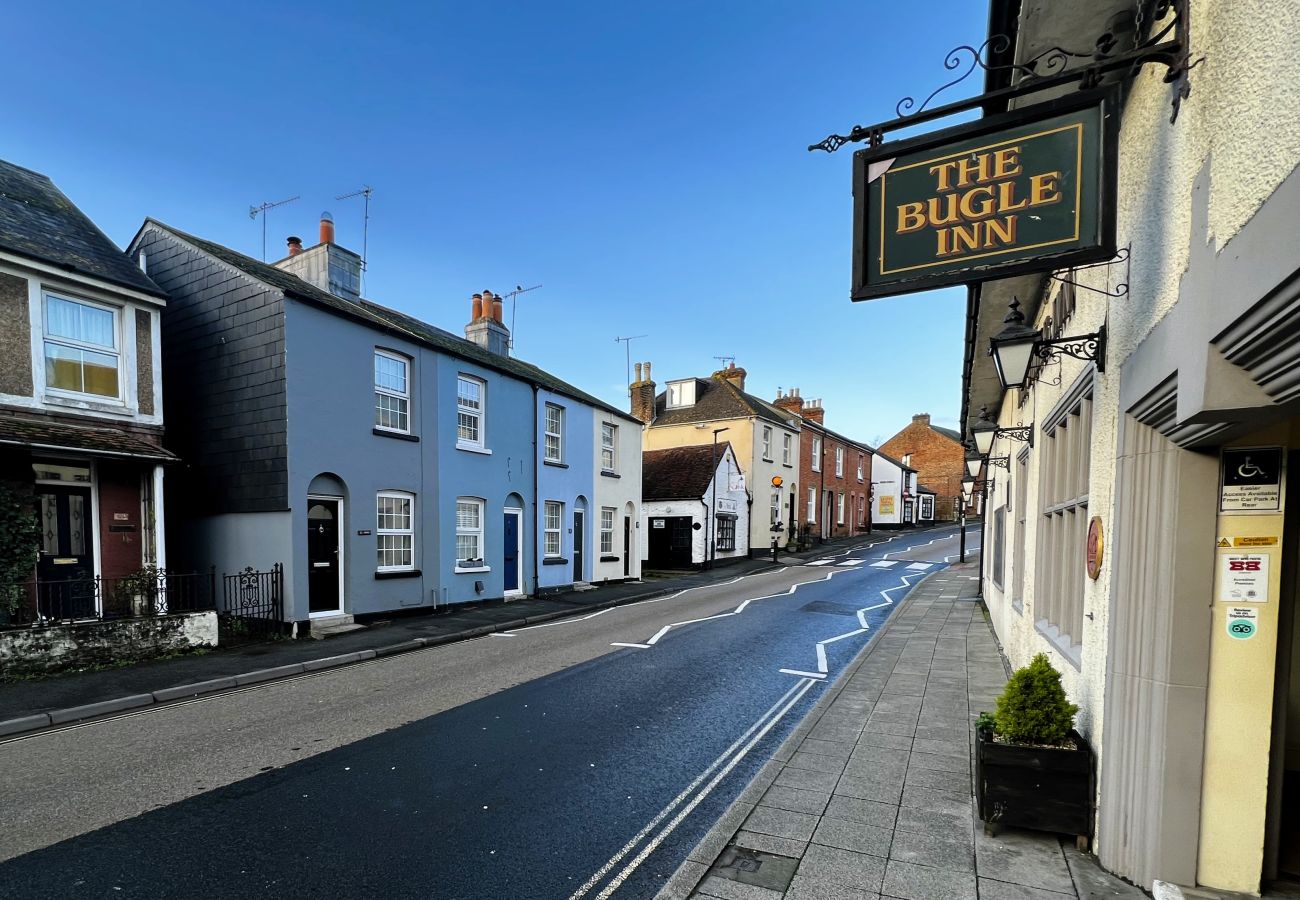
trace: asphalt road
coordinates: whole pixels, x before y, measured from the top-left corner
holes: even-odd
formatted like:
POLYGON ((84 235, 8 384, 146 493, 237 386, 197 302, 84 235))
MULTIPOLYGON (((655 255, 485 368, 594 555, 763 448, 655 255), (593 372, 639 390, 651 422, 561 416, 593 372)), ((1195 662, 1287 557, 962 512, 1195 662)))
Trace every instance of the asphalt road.
POLYGON ((954 531, 878 536, 873 546, 605 612, 131 714, 0 743, 0 895, 6 897, 206 897, 635 898, 650 898, 917 580, 957 553, 954 531))

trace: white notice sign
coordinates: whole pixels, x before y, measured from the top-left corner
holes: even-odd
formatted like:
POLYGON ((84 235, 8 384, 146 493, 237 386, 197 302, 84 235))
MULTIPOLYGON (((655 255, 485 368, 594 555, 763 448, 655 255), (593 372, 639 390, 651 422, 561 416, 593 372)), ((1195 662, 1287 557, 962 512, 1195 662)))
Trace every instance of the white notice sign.
POLYGON ((1269 566, 1270 557, 1266 554, 1219 553, 1219 602, 1232 603, 1260 603, 1268 601, 1269 566))

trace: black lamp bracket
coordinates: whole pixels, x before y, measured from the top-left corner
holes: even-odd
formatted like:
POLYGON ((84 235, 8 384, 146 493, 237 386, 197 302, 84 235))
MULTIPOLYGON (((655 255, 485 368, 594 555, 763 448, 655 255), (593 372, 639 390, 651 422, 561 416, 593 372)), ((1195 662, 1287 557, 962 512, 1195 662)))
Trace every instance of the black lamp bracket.
POLYGON ((996 434, 997 437, 1004 437, 1014 440, 1028 443, 1031 448, 1033 445, 1033 424, 1028 425, 1018 425, 1014 427, 1004 428, 998 427, 996 434))
POLYGON ((994 457, 990 456, 985 461, 987 465, 999 467, 1009 471, 1010 465, 1010 457, 994 457))
POLYGON ((1063 355, 1086 361, 1093 361, 1099 374, 1105 371, 1106 340, 1106 328, 1104 324, 1096 332, 1085 335, 1041 340, 1036 342, 1033 351, 1040 367, 1057 360, 1063 355))
POLYGON ((991 59, 1012 49, 1012 38, 1005 34, 993 35, 977 47, 966 44, 952 49, 944 59, 944 67, 951 72, 961 69, 961 74, 934 90, 918 107, 914 97, 902 97, 895 106, 896 118, 868 126, 854 126, 847 135, 832 134, 807 149, 834 152, 846 143, 866 141, 872 148, 881 144, 886 133, 981 108, 985 108, 1075 83, 1081 91, 1098 87, 1107 73, 1121 72, 1125 78, 1133 78, 1148 63, 1166 67, 1165 82, 1175 85, 1170 123, 1175 122, 1182 102, 1190 96, 1189 71, 1202 60, 1190 61, 1188 0, 1139 0, 1131 25, 1140 39, 1132 49, 1115 53, 1120 41, 1119 28, 1109 28, 1096 39, 1092 50, 1080 51, 1053 45, 1023 63, 992 64, 991 59), (929 109, 929 105, 938 95, 968 79, 977 70, 1008 73, 1010 86, 929 109))

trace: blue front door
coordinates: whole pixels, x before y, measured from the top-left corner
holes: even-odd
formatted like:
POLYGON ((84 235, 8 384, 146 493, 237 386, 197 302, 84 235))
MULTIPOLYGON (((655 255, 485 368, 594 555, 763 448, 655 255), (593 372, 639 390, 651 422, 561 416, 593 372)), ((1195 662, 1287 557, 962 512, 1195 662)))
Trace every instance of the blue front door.
POLYGON ((507 511, 504 516, 504 535, 503 539, 504 555, 504 589, 507 593, 519 591, 520 577, 519 534, 520 514, 516 511, 507 511))

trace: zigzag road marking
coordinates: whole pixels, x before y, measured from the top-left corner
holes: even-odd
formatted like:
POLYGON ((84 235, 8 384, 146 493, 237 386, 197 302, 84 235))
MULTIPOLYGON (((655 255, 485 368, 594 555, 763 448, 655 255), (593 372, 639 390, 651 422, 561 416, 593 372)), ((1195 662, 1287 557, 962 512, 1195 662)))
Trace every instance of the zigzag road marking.
POLYGON ((817 671, 813 672, 798 669, 782 668, 778 672, 803 678, 807 677, 824 679, 828 677, 829 669, 825 647, 828 645, 852 637, 866 633, 869 629, 866 614, 871 611, 892 605, 895 601, 890 595, 899 589, 911 587, 911 579, 919 577, 919 573, 902 576, 901 584, 879 592, 884 602, 860 608, 855 613, 861 627, 817 642, 815 648, 817 671))

